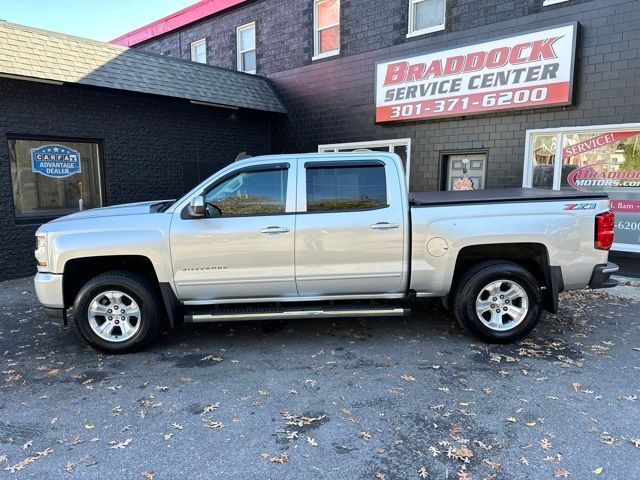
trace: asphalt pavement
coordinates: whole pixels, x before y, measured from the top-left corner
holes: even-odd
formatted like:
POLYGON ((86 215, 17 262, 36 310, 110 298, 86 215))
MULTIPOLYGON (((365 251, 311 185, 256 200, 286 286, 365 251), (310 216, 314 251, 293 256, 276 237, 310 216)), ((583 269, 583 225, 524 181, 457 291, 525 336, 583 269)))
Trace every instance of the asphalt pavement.
POLYGON ((322 320, 303 320, 180 327, 146 352, 123 356, 100 355, 83 344, 74 330, 50 324, 38 305, 30 279, 0 283, 0 478, 83 479, 385 479, 634 479, 640 477, 640 307, 635 283, 619 286, 614 296, 598 291, 563 293, 559 315, 549 315, 526 341, 501 347, 483 344, 467 336, 437 302, 415 309, 411 318, 322 320))

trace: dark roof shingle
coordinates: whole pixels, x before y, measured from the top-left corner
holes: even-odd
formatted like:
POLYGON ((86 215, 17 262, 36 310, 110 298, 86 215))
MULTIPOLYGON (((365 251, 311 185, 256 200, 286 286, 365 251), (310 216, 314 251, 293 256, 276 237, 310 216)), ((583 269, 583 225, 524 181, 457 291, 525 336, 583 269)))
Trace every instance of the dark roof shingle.
POLYGON ((116 45, 0 21, 0 74, 68 83, 75 83, 122 90, 173 97, 214 104, 274 112, 285 113, 285 109, 266 78, 203 64, 145 52, 116 45))

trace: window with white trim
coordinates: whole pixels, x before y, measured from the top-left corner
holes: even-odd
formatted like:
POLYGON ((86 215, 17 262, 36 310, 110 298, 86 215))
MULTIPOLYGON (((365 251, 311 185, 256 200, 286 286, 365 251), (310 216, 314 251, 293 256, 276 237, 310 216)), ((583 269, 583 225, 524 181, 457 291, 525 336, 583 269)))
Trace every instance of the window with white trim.
POLYGON ((243 72, 255 74, 257 69, 256 46, 256 33, 255 22, 236 27, 237 39, 237 70, 243 72))
POLYGON ((198 40, 191 43, 191 60, 195 62, 202 63, 207 63, 207 54, 206 50, 207 48, 206 43, 206 39, 202 39, 198 40))
POLYGON ((409 183, 411 159, 411 138, 400 139, 345 143, 335 144, 326 144, 318 146, 318 152, 349 152, 378 151, 395 153, 400 156, 404 169, 407 185, 409 188, 409 183))
POLYGON ((314 0, 314 55, 313 59, 317 59, 339 54, 340 48, 340 0, 314 0))
POLYGON ((570 0, 544 0, 543 5, 544 6, 549 6, 557 4, 562 3, 569 1, 570 0))
POLYGON ((446 4, 446 0, 409 0, 409 25, 407 37, 416 36, 445 29, 446 4))

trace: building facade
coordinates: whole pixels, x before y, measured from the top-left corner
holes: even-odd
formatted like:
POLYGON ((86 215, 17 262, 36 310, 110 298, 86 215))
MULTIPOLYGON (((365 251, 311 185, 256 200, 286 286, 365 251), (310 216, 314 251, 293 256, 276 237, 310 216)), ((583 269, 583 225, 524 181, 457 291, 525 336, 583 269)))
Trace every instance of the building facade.
POLYGON ((0 181, 0 280, 30 275, 35 273, 34 234, 40 224, 80 210, 131 202, 177 198, 222 167, 234 161, 239 153, 266 154, 271 152, 271 121, 283 110, 267 81, 259 77, 125 49, 112 45, 0 22, 0 181), (180 76, 198 81, 175 80, 180 76))
POLYGON ((227 1, 206 0, 197 4, 203 11, 182 11, 113 41, 147 51, 256 73, 270 79, 287 109, 287 117, 273 125, 273 152, 334 151, 363 148, 393 150, 405 160, 411 190, 532 186, 544 188, 597 188, 610 191, 619 217, 617 250, 640 251, 640 136, 640 61, 640 11, 635 0, 297 0, 243 0, 227 1), (451 78, 459 78, 456 91, 433 92, 451 78), (399 88, 393 88, 393 67, 406 77, 399 88), (591 148, 584 143, 601 135, 608 139, 591 148), (574 155, 565 155, 566 148, 581 145, 574 155), (478 51, 490 56, 478 63, 478 51), (444 70, 432 69, 434 58, 444 70), (469 91, 482 81, 485 88, 469 91))

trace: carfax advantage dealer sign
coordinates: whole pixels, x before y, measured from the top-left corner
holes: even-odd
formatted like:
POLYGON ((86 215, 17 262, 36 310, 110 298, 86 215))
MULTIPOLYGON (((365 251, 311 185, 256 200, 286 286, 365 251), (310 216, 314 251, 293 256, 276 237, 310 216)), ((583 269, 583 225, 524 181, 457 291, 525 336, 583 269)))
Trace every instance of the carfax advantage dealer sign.
POLYGON ((376 93, 376 122, 383 122, 478 114, 492 111, 571 104, 572 96, 577 23, 557 27, 463 47, 377 64, 376 93))

